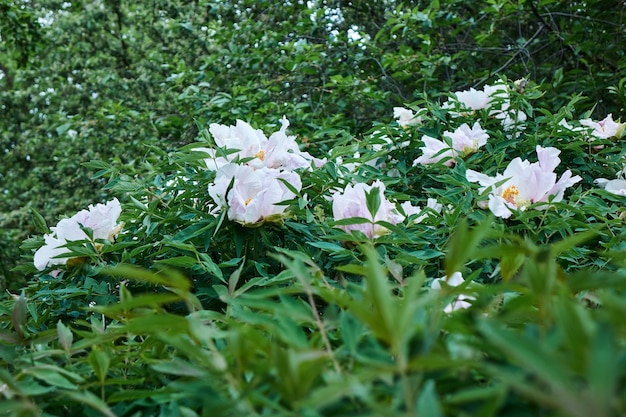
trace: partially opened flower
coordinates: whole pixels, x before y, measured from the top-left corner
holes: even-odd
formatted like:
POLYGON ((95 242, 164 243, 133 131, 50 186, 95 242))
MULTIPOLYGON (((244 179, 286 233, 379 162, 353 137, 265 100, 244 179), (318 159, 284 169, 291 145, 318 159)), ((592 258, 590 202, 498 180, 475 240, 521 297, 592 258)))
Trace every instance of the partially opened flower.
POLYGON ((481 128, 479 122, 475 122, 471 128, 465 123, 458 128, 453 132, 446 131, 442 135, 449 139, 450 145, 443 141, 427 136, 423 136, 424 147, 420 148, 424 154, 414 161, 414 165, 421 164, 428 164, 437 163, 445 159, 444 165, 448 166, 452 166, 455 162, 454 158, 458 155, 465 156, 475 152, 486 143, 489 137, 486 131, 481 128))
POLYGON ((209 194, 218 205, 228 209, 227 214, 229 219, 245 225, 256 225, 263 221, 278 219, 285 211, 288 205, 280 204, 284 201, 292 199, 296 196, 285 184, 285 182, 298 191, 303 187, 298 173, 268 168, 255 169, 246 165, 229 164, 224 166, 217 171, 215 181, 208 189, 209 194))
POLYGON ((388 229, 381 225, 375 223, 380 221, 384 221, 393 224, 398 224, 404 220, 404 216, 399 213, 393 203, 392 203, 384 197, 385 184, 378 180, 370 185, 363 183, 359 183, 352 185, 347 185, 342 192, 335 192, 332 196, 332 207, 334 219, 337 220, 355 218, 364 218, 369 222, 357 224, 338 226, 347 232, 354 230, 358 230, 365 234, 368 238, 375 238, 388 233, 388 229), (378 201, 377 207, 368 207, 367 198, 372 193, 376 194, 370 197, 370 201, 378 201), (370 210, 374 210, 373 214, 370 210))
POLYGON ((397 119, 398 124, 402 127, 406 127, 410 126, 419 125, 422 123, 422 119, 421 115, 423 111, 418 112, 417 114, 410 110, 403 107, 394 107, 393 110, 394 114, 394 118, 397 119))
POLYGON ((453 96, 463 109, 474 111, 483 109, 487 108, 490 100, 489 95, 485 91, 477 90, 471 87, 469 90, 454 92, 453 96))
POLYGON ((89 240, 93 242, 100 239, 110 240, 118 235, 123 225, 117 221, 121 213, 121 205, 116 198, 105 204, 90 205, 87 210, 81 210, 70 218, 62 219, 55 227, 51 227, 51 233, 44 236, 44 245, 35 252, 34 259, 35 267, 40 271, 52 265, 63 265, 67 263, 68 257, 56 257, 72 251, 64 246, 67 242, 89 240), (92 240, 84 229, 91 229, 92 240))
POLYGON ((499 81, 493 85, 485 85, 482 90, 478 90, 471 88, 468 90, 454 92, 449 100, 443 104, 442 108, 447 109, 453 117, 464 116, 470 115, 479 110, 487 109, 492 111, 490 113, 502 110, 496 106, 499 102, 500 105, 508 105, 508 86, 503 81, 499 81), (460 111, 456 111, 457 107, 460 111))
MULTIPOLYGON (((530 204, 539 203, 557 202, 562 200, 565 189, 582 180, 581 176, 573 176, 570 170, 565 171, 558 181, 554 170, 560 163, 558 156, 560 151, 555 148, 536 147, 538 162, 534 163, 516 158, 510 162, 504 172, 493 177, 471 170, 466 170, 466 178, 471 182, 477 182, 481 185, 480 192, 489 192, 488 206, 494 215, 504 218, 509 218, 514 210, 525 210, 530 204)), ((538 209, 547 209, 548 203, 534 207, 538 209)))
POLYGON ((619 123, 615 122, 612 118, 612 114, 610 114, 602 120, 596 122, 590 119, 584 119, 580 120, 580 124, 589 128, 591 128, 590 133, 593 137, 601 139, 606 139, 614 137, 619 138, 622 136, 626 126, 626 123, 619 123))
MULTIPOLYGON (((476 299, 470 295, 460 294, 451 302, 444 307, 444 312, 449 313, 457 310, 470 308, 472 303, 468 302, 476 299)), ((460 272, 454 272, 450 277, 446 277, 440 278, 433 280, 431 287, 434 290, 442 290, 442 283, 445 283, 447 286, 454 287, 458 286, 464 283, 464 280, 460 272)))

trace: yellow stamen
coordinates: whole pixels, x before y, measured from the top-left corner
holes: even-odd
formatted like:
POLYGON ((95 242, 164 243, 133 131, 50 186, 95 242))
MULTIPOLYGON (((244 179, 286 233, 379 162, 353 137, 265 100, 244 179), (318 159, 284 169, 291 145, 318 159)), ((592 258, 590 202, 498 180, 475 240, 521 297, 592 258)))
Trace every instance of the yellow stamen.
POLYGON ((519 191, 517 187, 518 186, 513 185, 504 190, 504 191, 502 195, 503 199, 508 202, 512 204, 515 204, 516 197, 519 195, 519 191))
POLYGON ((262 161, 264 161, 265 155, 265 151, 263 150, 261 150, 254 155, 254 156, 258 158, 262 161))
POLYGON ((253 198, 248 198, 248 199, 244 201, 245 206, 247 206, 250 202, 252 199, 253 198))

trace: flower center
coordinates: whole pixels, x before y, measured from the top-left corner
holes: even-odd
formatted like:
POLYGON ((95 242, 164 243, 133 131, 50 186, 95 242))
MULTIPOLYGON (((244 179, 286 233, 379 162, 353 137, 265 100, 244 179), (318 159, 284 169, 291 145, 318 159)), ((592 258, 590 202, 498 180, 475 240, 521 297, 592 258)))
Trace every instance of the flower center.
POLYGON ((516 199, 519 194, 519 190, 516 185, 512 185, 504 190, 502 196, 504 200, 512 204, 516 204, 516 199))
POLYGON ((254 155, 254 156, 258 158, 262 161, 264 161, 265 155, 265 151, 263 150, 261 150, 254 155))
POLYGON ((461 153, 463 157, 465 157, 471 154, 476 152, 478 149, 478 141, 476 140, 474 140, 472 146, 467 146, 462 149, 461 153))
POLYGON ((253 198, 248 198, 248 199, 244 201, 244 205, 247 206, 250 202, 252 199, 253 198))

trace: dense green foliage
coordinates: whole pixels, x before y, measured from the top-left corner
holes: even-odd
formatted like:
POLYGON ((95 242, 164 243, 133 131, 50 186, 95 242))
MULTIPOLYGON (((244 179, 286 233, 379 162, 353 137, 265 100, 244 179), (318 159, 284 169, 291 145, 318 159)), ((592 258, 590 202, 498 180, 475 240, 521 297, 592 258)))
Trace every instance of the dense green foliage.
MULTIPOLYGON (((0 278, 9 290, 0 305, 0 415, 173 416, 445 416, 609 416, 626 414, 626 275, 624 197, 599 188, 594 180, 614 177, 625 167, 624 130, 607 138, 592 138, 579 119, 626 118, 626 62, 623 49, 624 2, 588 1, 397 2, 393 1, 123 1, 27 2, 0 0, 0 140, 2 144, 0 180, 0 278), (252 225, 234 221, 207 192, 219 174, 208 168, 200 148, 216 148, 211 123, 232 124, 239 118, 268 134, 278 131, 283 114, 302 149, 327 160, 324 165, 297 169, 303 187, 295 187, 285 216, 252 225), (493 217, 483 205, 488 197, 466 175, 472 169, 494 177, 516 157, 537 162, 537 146, 560 149, 559 178, 569 169, 581 179, 547 209, 532 204, 506 218, 493 217), (68 265, 36 269, 32 254, 44 244, 43 236, 62 217, 115 197, 122 201, 122 232, 109 238, 70 243, 68 265), (389 231, 374 238, 344 229, 364 221, 358 218, 339 219, 332 206, 337 194, 353 182, 372 184, 377 180, 386 185, 385 198, 424 207, 434 197, 443 209, 426 209, 427 217, 378 222, 389 231), (529 120, 508 130, 488 108, 469 112, 445 106, 451 92, 494 83, 503 77, 512 110, 525 112, 529 120), (483 148, 454 157, 454 166, 413 164, 424 153, 425 135, 443 140, 463 123, 479 123, 490 138, 483 148), (423 110, 420 124, 401 126, 393 117, 394 105, 423 110), (461 272, 466 282, 433 290, 435 279, 461 272), (471 308, 449 312, 448 303, 470 296, 471 308)), ((366 197, 371 216, 384 203, 373 192, 366 197)))
POLYGON ((100 191, 102 183, 89 178, 93 172, 82 164, 94 159, 136 165, 151 158, 151 147, 168 150, 195 139, 198 122, 234 122, 235 117, 265 125, 287 114, 294 132, 307 137, 319 154, 329 151, 337 136, 358 137, 370 128, 372 121, 389 119, 392 106, 411 101, 425 94, 431 96, 484 84, 497 73, 516 79, 525 76, 552 93, 546 96, 546 108, 557 109, 578 93, 585 97, 574 111, 577 115, 595 107, 594 115, 622 114, 625 107, 624 3, 616 1, 467 2, 463 1, 415 2, 376 1, 358 2, 195 1, 191 2, 160 0, 147 3, 118 1, 28 2, 4 0, 0 3, 0 106, 3 116, 0 121, 0 191, 0 279, 15 289, 24 281, 10 271, 19 257, 19 242, 33 231, 29 208, 36 208, 50 221, 105 196, 100 191))

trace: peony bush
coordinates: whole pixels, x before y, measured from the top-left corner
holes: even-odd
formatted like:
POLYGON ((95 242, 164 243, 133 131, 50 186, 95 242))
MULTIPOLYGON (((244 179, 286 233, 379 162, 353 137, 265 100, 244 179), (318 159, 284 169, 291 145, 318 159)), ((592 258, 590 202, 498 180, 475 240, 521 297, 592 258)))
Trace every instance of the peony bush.
POLYGON ((134 170, 96 160, 88 164, 97 177, 109 178, 104 190, 115 197, 106 204, 97 203, 48 229, 40 216, 36 218, 44 234, 23 242, 26 261, 20 270, 31 278, 29 285, 2 305, 0 326, 2 407, 15 415, 204 415, 340 416, 347 415, 501 416, 515 415, 611 416, 626 413, 626 341, 623 314, 626 309, 626 271, 624 261, 623 123, 608 117, 596 123, 572 101, 559 109, 538 108, 532 101, 544 94, 528 81, 499 79, 479 90, 452 92, 435 100, 422 99, 390 110, 389 120, 373 121, 371 131, 363 137, 335 136, 330 146, 289 135, 287 117, 277 114, 269 136, 252 121, 236 120, 234 125, 212 123, 200 130, 196 142, 172 152, 156 150, 155 161, 134 170))

